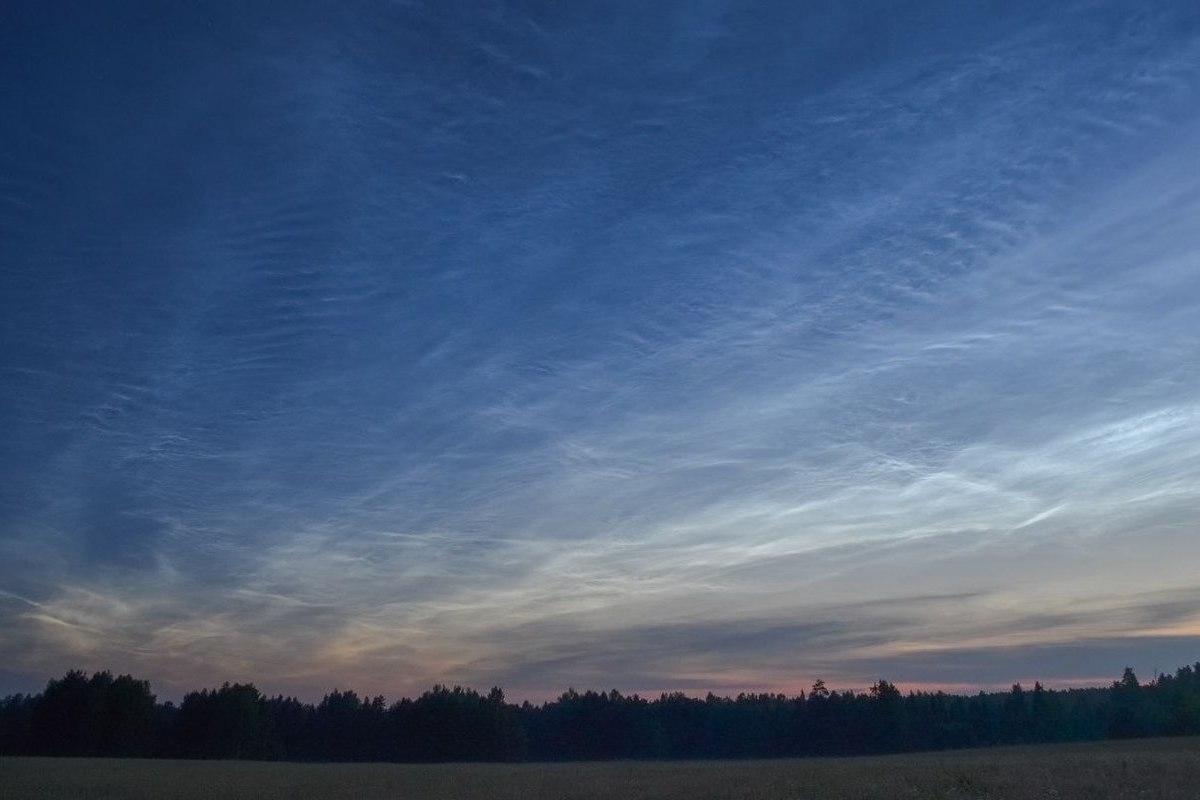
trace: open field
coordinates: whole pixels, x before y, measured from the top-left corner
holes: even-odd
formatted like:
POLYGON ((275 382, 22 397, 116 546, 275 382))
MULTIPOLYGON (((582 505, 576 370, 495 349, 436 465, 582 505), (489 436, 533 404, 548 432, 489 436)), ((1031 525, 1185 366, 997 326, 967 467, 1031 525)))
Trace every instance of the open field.
POLYGON ((291 764, 287 763, 18 758, 0 759, 0 799, 29 800, 154 798, 158 800, 245 798, 312 800, 331 798, 359 799, 492 798, 499 800, 587 800, 605 798, 647 798, 776 800, 806 798, 867 800, 871 798, 1028 800, 1102 800, 1108 798, 1200 799, 1200 738, 991 749, 868 758, 722 762, 630 762, 500 765, 291 764))

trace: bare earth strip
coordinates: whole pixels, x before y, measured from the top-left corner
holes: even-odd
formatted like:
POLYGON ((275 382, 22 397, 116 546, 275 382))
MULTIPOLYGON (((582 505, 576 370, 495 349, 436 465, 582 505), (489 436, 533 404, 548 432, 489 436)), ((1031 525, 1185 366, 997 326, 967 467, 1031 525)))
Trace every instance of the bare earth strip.
POLYGON ((500 800, 588 800, 604 798, 729 799, 762 800, 908 798, 1016 800, 1104 800, 1108 798, 1154 798, 1200 800, 1200 738, 1071 745, 1052 745, 867 758, 721 762, 634 762, 498 765, 291 764, 287 763, 18 758, 0 759, 0 798, 28 800, 121 800, 136 798, 175 800, 243 798, 310 800, 341 798, 405 800, 485 798, 500 800))

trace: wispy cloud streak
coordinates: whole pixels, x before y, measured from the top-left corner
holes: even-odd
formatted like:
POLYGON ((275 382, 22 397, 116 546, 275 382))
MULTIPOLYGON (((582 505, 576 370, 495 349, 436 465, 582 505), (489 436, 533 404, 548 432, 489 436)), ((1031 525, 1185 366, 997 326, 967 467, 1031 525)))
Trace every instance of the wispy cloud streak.
MULTIPOLYGON (((490 682, 538 696, 572 685, 733 690, 898 678, 958 685, 1009 681, 984 662, 1049 681, 1107 676, 1137 657, 1164 668, 1200 637, 1194 606, 1200 473, 1200 227, 1200 32, 1186 3, 1131 13, 1120 4, 1074 3, 1055 15, 1018 7, 1001 16, 938 8, 878 25, 878 10, 729 3, 703 13, 667 5, 600 22, 579 8, 470 15, 412 7, 282 21, 234 13, 206 28, 182 17, 168 24, 190 44, 176 62, 120 35, 72 60, 28 60, 29 93, 59 100, 4 125, 0 222, 15 233, 3 247, 0 485, 0 645, 14 657, 11 683, 78 665, 137 671, 177 688, 230 678, 308 693, 345 681, 391 695, 441 681, 490 682), (92 70, 112 50, 114 75, 92 70), (72 123, 94 112, 93 134, 72 123)), ((28 19, 65 45, 84 30, 28 19)))

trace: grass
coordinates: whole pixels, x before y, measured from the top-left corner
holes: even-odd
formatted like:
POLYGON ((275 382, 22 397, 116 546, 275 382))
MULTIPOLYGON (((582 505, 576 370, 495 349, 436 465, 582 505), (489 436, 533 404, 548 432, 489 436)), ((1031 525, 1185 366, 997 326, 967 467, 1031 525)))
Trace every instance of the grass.
POLYGON ((598 800, 602 798, 705 800, 866 800, 888 798, 955 800, 1105 800, 1118 798, 1200 800, 1200 738, 1003 748, 868 758, 721 762, 633 762, 497 765, 288 764, 284 763, 15 758, 0 759, 0 797, 4 800, 123 800, 127 799, 186 800, 244 798, 303 800, 444 800, 470 798, 505 800, 598 800))

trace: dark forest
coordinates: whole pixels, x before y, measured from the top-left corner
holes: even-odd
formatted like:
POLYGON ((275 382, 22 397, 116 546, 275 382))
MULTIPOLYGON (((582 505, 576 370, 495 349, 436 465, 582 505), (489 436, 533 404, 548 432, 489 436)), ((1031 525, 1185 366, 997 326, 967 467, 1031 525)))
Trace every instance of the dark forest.
POLYGON ((10 695, 0 702, 0 755, 410 762, 761 758, 874 754, 1012 744, 1200 734, 1200 662, 1142 684, 1130 668, 1109 687, 1059 690, 1013 685, 1010 691, 964 696, 924 692, 904 693, 882 679, 865 692, 831 691, 820 681, 798 696, 763 694, 697 698, 674 692, 651 699, 616 692, 568 691, 552 702, 511 704, 498 687, 485 694, 460 687, 436 686, 418 697, 388 704, 382 696, 362 697, 352 691, 332 691, 315 705, 287 696, 266 697, 250 684, 228 684, 187 694, 180 704, 157 702, 148 682, 125 675, 71 671, 35 695, 10 695))

